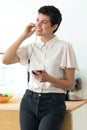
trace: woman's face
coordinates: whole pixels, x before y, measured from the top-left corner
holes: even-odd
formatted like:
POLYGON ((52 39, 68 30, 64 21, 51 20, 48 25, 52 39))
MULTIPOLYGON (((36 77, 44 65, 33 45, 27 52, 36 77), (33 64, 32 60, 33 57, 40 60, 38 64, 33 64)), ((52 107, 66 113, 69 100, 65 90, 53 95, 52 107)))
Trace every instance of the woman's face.
POLYGON ((38 16, 36 22, 36 30, 35 31, 36 35, 44 37, 47 37, 53 35, 53 30, 54 32, 55 28, 54 26, 51 26, 50 17, 46 15, 42 14, 38 14, 38 16))

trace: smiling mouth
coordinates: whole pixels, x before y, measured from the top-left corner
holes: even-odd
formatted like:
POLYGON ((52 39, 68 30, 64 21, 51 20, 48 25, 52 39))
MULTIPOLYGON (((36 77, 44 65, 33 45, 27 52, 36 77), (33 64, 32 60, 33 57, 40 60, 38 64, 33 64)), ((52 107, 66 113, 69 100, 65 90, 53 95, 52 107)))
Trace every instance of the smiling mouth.
POLYGON ((41 32, 42 30, 43 29, 37 28, 36 27, 36 31, 41 32))

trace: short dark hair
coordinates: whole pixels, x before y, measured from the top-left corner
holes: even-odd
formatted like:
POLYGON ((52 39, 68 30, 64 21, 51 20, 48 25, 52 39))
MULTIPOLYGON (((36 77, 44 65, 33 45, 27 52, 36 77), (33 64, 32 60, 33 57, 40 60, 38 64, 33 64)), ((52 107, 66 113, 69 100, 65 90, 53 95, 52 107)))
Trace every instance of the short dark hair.
MULTIPOLYGON (((61 14, 59 9, 52 5, 49 5, 45 6, 40 7, 40 9, 38 11, 39 15, 40 13, 46 15, 50 17, 50 21, 52 26, 56 24, 58 24, 58 27, 59 27, 60 24, 62 20, 62 14, 61 14)), ((56 32, 56 31, 58 28, 55 30, 54 31, 53 33, 56 32)))

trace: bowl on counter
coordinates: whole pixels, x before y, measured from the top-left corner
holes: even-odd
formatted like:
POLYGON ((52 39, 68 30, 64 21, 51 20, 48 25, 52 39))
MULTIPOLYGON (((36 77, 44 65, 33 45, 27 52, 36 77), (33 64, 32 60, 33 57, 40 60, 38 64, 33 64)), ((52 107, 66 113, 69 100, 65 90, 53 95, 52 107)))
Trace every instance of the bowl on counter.
POLYGON ((0 103, 5 103, 9 101, 13 96, 13 94, 11 93, 0 93, 0 103))

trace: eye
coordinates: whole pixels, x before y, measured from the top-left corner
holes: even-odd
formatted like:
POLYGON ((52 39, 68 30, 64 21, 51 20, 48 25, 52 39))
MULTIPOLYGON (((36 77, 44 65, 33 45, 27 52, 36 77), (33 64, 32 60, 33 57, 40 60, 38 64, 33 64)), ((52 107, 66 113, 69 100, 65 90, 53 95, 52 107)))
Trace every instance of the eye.
POLYGON ((42 24, 47 24, 47 21, 46 20, 42 20, 40 21, 38 17, 36 20, 36 22, 38 22, 42 24))
POLYGON ((42 21, 43 24, 47 24, 47 22, 46 21, 42 21))

